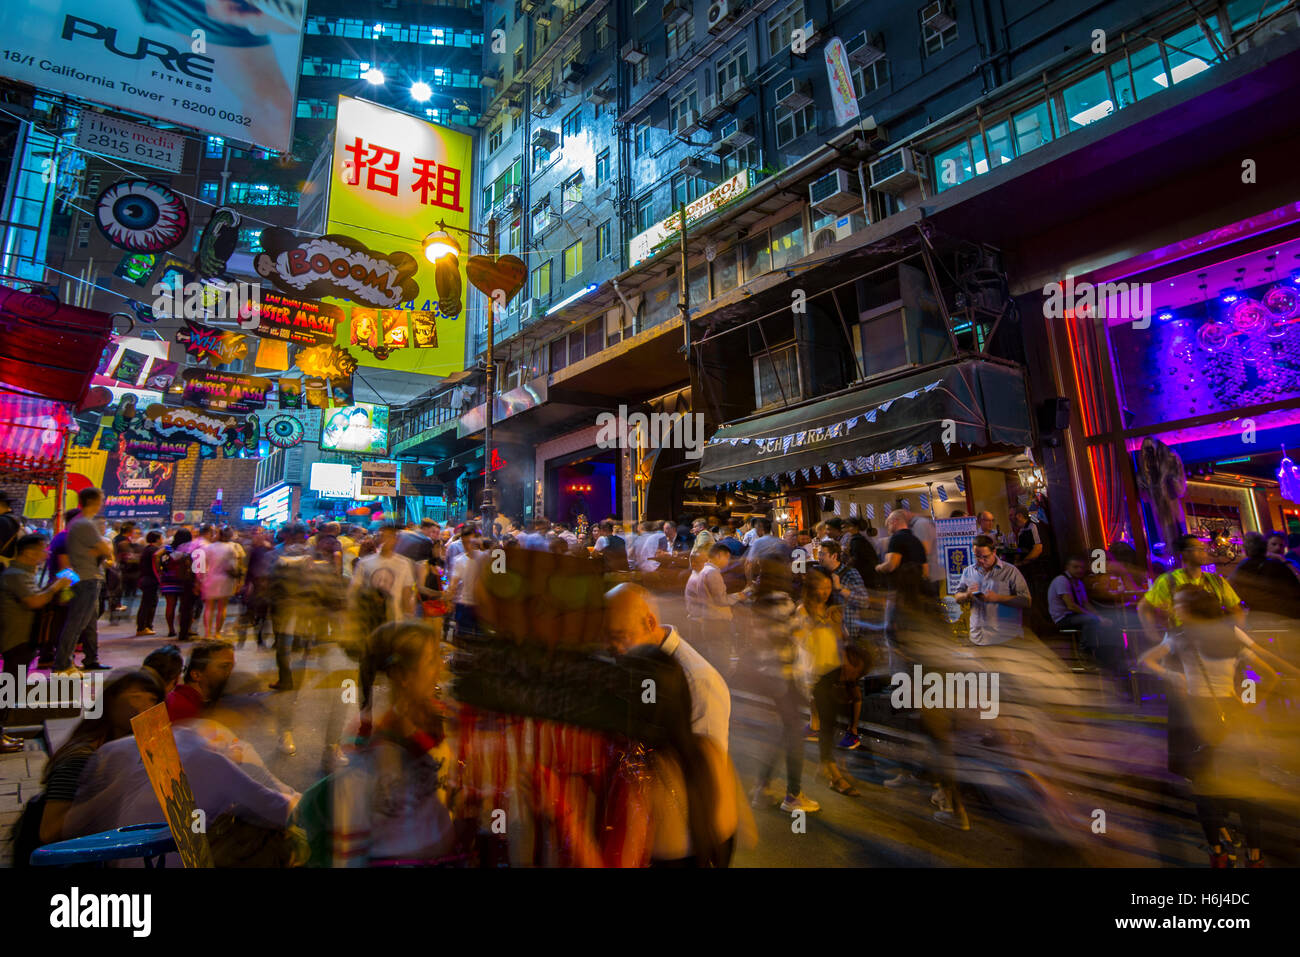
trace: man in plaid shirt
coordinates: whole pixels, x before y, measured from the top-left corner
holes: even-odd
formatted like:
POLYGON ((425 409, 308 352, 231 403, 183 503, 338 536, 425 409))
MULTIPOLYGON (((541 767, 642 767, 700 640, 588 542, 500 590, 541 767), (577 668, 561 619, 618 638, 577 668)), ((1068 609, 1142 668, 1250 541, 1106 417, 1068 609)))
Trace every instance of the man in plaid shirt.
MULTIPOLYGON (((875 647, 877 636, 873 635, 868 625, 868 613, 869 595, 860 573, 853 567, 843 562, 841 544, 833 540, 826 540, 820 544, 820 565, 832 580, 831 605, 843 605, 843 634, 846 642, 867 652, 873 660, 883 657, 875 647)), ((848 730, 838 746, 857 750, 862 744, 856 730, 862 709, 862 688, 856 680, 848 690, 848 699, 852 713, 848 730)))

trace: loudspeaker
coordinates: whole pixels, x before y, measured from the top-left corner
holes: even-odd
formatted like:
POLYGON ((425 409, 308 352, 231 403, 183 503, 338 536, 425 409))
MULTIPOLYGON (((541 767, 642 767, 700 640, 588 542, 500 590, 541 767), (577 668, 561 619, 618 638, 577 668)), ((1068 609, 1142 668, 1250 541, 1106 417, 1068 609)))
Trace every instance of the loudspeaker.
POLYGON ((1053 397, 1040 403, 1038 411, 1038 424, 1040 433, 1046 434, 1062 432, 1070 426, 1071 404, 1070 399, 1063 397, 1053 397))
POLYGON ((833 511, 834 507, 834 501, 832 497, 826 496, 822 496, 820 502, 821 511, 826 512, 833 511))

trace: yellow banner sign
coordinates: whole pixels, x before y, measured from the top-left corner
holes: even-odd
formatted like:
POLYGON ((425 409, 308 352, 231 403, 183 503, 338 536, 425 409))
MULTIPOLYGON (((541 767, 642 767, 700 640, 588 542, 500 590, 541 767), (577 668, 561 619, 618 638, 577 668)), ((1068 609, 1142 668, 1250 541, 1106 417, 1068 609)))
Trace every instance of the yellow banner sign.
POLYGON ((410 332, 405 321, 392 323, 391 333, 380 337, 374 309, 338 300, 348 317, 337 329, 336 344, 361 346, 360 364, 441 376, 460 371, 465 367, 466 299, 474 293, 465 276, 465 262, 475 250, 464 230, 470 228, 472 137, 372 103, 341 95, 339 102, 329 194, 327 234, 348 236, 381 253, 406 252, 420 264, 415 277, 418 289, 413 299, 397 305, 390 318, 420 321, 410 332), (462 252, 456 260, 441 260, 436 268, 423 254, 423 239, 443 222, 462 252), (354 321, 364 327, 354 331, 354 321))

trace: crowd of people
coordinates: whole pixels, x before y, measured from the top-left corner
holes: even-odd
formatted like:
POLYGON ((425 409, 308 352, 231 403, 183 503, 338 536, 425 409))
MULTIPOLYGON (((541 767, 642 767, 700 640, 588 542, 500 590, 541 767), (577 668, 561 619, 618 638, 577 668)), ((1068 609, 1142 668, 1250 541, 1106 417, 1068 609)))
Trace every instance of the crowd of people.
MULTIPOLYGON (((1049 530, 1024 509, 1014 510, 1004 538, 991 511, 977 514, 973 559, 946 600, 934 520, 902 508, 888 512, 882 532, 855 515, 777 534, 769 518, 622 523, 615 518, 577 529, 542 520, 444 527, 430 518, 404 526, 290 522, 277 529, 103 523, 99 489, 86 489, 52 540, 0 512, 5 671, 33 663, 67 675, 98 669, 98 621, 134 609, 136 639, 168 638, 108 684, 103 716, 86 720, 48 762, 43 795, 20 822, 26 847, 158 817, 139 755, 126 743, 132 715, 165 701, 198 805, 222 825, 209 836, 222 863, 347 865, 463 862, 486 832, 467 806, 466 768, 478 761, 513 766, 527 748, 514 741, 510 759, 465 753, 464 713, 444 690, 446 662, 464 637, 493 631, 481 618, 487 580, 523 550, 588 561, 605 580, 602 653, 665 675, 652 704, 657 745, 638 757, 640 772, 609 778, 640 783, 601 800, 619 827, 593 827, 568 799, 555 798, 551 826, 564 834, 563 863, 721 867, 755 838, 754 812, 817 813, 804 768, 806 743, 816 742, 816 777, 834 792, 855 799, 870 787, 929 789, 934 821, 968 831, 961 756, 972 731, 1009 763, 1052 755, 1061 742, 1052 710, 1077 693, 1077 664, 1115 680, 1114 691, 1136 693, 1140 671, 1160 678, 1169 703, 1169 769, 1189 781, 1214 867, 1227 864, 1236 814, 1252 866, 1263 860, 1260 800, 1239 786, 1251 759, 1232 732, 1243 707, 1235 690, 1241 667, 1275 682, 1293 674, 1295 618, 1300 617, 1300 540, 1250 535, 1230 578, 1209 570, 1205 543, 1192 535, 1177 541, 1174 568, 1149 567, 1127 544, 1057 562, 1049 530), (249 637, 275 658, 271 713, 280 754, 295 755, 301 691, 310 672, 342 691, 327 705, 319 780, 301 793, 275 777, 237 731, 245 716, 224 710, 223 693, 249 637), (1000 677, 1000 722, 986 730, 973 699, 954 707, 891 706, 922 743, 878 766, 864 709, 890 696, 892 676, 913 669, 1000 677), (771 723, 755 777, 742 784, 730 756, 732 691, 739 686, 771 706, 771 723), (1064 658, 1054 638, 1075 638, 1064 658)), ((1063 795, 1044 782, 1039 798, 1047 813, 1065 815, 1063 795)), ((23 747, 5 735, 0 751, 23 747)))

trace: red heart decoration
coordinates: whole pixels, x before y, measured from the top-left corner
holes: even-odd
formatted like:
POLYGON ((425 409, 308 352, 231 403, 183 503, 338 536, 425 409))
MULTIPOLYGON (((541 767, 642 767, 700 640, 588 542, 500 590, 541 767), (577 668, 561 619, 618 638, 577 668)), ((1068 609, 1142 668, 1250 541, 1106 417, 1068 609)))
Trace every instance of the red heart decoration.
POLYGON ((483 255, 476 255, 469 258, 466 265, 466 274, 472 285, 489 297, 493 297, 497 290, 502 290, 507 303, 522 288, 527 278, 527 265, 520 259, 512 254, 495 258, 483 255))

